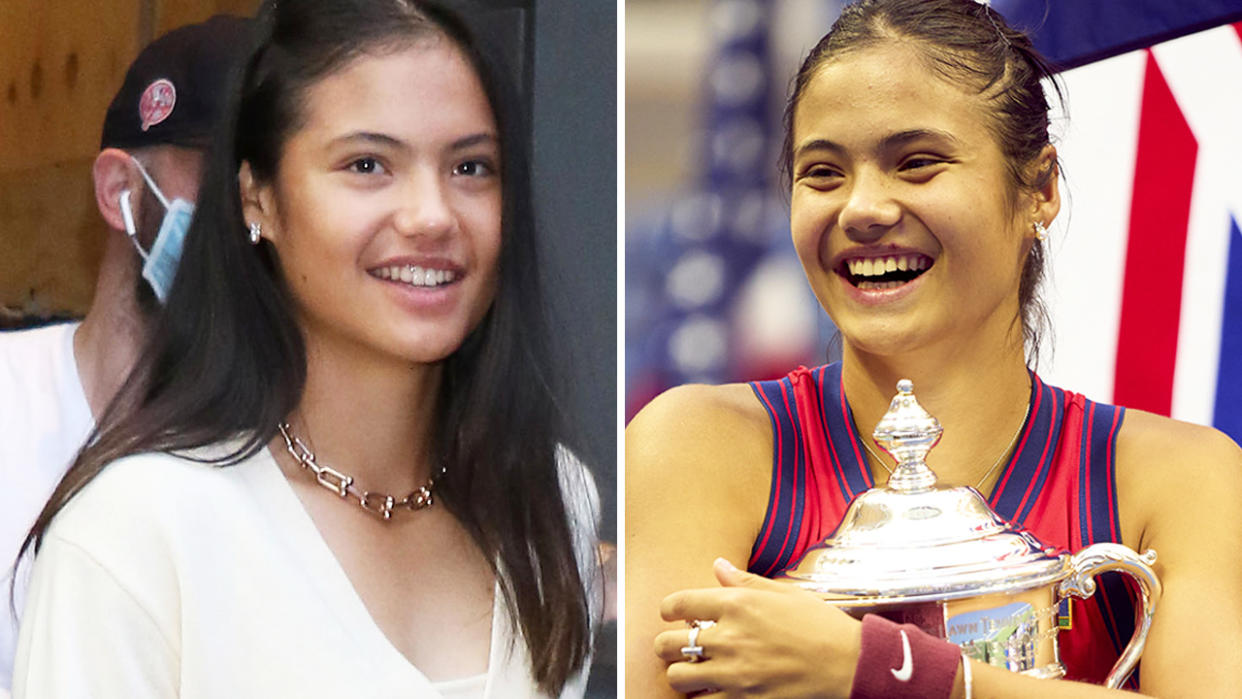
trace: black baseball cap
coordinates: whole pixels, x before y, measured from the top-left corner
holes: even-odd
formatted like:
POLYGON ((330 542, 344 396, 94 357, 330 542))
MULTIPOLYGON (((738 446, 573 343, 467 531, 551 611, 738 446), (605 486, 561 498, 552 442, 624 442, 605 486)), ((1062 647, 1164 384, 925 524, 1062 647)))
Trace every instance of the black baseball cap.
POLYGON ((256 34, 253 20, 227 15, 217 15, 203 22, 174 29, 155 40, 140 53, 128 70, 124 83, 109 106, 103 125, 101 147, 134 148, 167 144, 198 148, 206 148, 217 121, 228 103, 234 73, 253 49, 256 34))

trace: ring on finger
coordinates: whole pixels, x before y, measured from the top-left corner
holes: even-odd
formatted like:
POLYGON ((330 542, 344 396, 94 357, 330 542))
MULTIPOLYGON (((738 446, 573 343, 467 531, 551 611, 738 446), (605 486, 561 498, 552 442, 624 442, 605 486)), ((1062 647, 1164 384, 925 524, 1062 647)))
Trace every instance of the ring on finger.
POLYGON ((694 663, 706 659, 703 647, 698 644, 698 637, 701 630, 700 626, 692 626, 689 631, 688 643, 687 646, 681 648, 681 652, 687 662, 694 663))
POLYGON ((690 620, 685 623, 690 627, 687 646, 680 649, 687 662, 693 663, 708 659, 704 653, 704 649, 698 642, 699 635, 702 629, 713 627, 716 622, 713 620, 690 620))

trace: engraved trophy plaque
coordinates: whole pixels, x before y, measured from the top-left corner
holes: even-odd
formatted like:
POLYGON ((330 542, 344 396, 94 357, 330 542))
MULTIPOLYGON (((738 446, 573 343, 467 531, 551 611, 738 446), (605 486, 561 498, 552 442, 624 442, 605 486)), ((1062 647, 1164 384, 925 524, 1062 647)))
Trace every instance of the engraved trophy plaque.
POLYGON ((1116 570, 1135 579, 1138 595, 1135 633, 1106 679, 1106 687, 1118 688, 1126 681, 1140 657, 1162 589, 1152 567, 1157 554, 1150 550, 1141 555, 1120 544, 1099 542, 1071 555, 1049 547, 997 515, 974 487, 941 487, 925 459, 943 433, 939 423, 918 404, 910 380, 902 380, 888 411, 874 430, 875 441, 898 462, 886 485, 869 490, 854 498, 837 530, 782 574, 783 579, 815 593, 857 617, 875 612, 900 623, 912 623, 929 633, 957 644, 969 658, 1041 678, 1064 677, 1057 644, 1061 608, 1071 596, 1086 599, 1096 592, 1095 575, 1116 570))

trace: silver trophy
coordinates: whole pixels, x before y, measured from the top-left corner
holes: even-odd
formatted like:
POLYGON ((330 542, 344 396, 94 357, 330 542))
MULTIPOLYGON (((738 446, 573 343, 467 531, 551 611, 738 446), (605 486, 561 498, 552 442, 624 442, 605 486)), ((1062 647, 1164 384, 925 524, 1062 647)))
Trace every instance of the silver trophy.
POLYGON ((1058 652, 1059 608, 1072 596, 1085 599, 1095 593, 1095 575, 1117 570, 1132 577, 1140 591, 1140 604, 1135 633, 1106 679, 1106 687, 1119 688, 1129 676, 1142 653, 1162 587, 1151 566, 1157 557, 1151 549, 1141 555, 1122 545, 1100 542, 1071 555, 1047 546, 998 516, 974 487, 941 487, 924 459, 940 438, 943 428, 917 403, 910 380, 901 380, 888 411, 874 430, 875 441, 898 462, 887 484, 861 493, 850 505, 840 526, 828 539, 808 551, 783 577, 857 617, 873 612, 902 623, 912 623, 929 633, 957 644, 968 658, 1040 678, 1059 678, 1065 674, 1058 652))

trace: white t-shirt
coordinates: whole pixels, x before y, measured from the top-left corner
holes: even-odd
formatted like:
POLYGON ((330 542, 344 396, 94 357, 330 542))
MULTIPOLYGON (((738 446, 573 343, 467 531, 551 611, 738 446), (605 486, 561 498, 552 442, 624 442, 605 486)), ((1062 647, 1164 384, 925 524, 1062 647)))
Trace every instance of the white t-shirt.
MULTIPOLYGON (((56 485, 95 425, 81 382, 73 352, 73 337, 79 323, 68 323, 29 330, 0 333, 0 696, 10 687, 18 621, 13 617, 9 594, 14 561, 26 535, 56 485)), ((20 610, 29 566, 24 563, 18 573, 15 607, 20 610)))
MULTIPOLYGON (((478 692, 479 677, 443 682, 443 694, 387 640, 266 448, 242 463, 222 468, 162 454, 137 455, 112 463, 56 516, 36 559, 17 654, 13 697, 89 697, 98 699, 296 697, 417 697, 470 696, 471 681, 478 692)), ((530 676, 526 646, 509 623, 502 596, 496 594, 488 672, 479 697, 514 699, 541 696, 530 676)), ((578 503, 578 551, 584 555, 593 530, 594 495, 587 475, 566 479, 567 500, 578 503)), ((585 671, 561 696, 580 697, 585 687, 585 671)))

